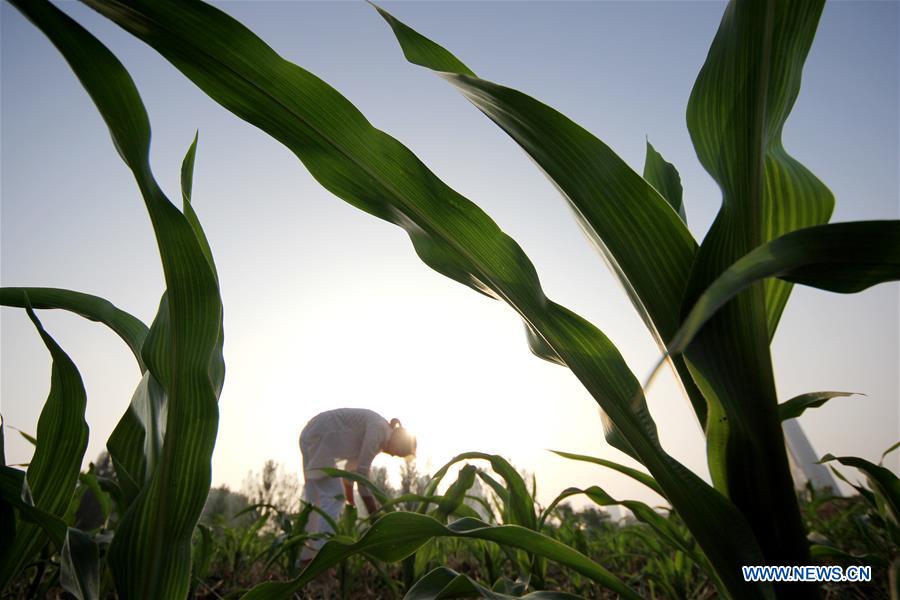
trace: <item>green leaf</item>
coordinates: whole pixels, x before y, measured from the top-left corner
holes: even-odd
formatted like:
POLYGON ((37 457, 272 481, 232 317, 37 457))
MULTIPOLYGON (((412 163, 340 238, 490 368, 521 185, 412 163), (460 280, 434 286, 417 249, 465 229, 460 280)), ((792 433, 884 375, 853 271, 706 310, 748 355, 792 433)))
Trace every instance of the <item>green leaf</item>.
POLYGON ((60 585, 79 600, 95 600, 99 598, 99 581, 100 577, 99 552, 98 546, 89 535, 75 528, 68 528, 67 536, 60 555, 60 585))
POLYGON ((754 249, 726 269, 699 297, 669 346, 672 353, 685 351, 704 325, 733 298, 754 284, 767 278, 774 277, 834 292, 855 293, 884 282, 900 280, 900 221, 863 221, 821 225, 797 230, 770 241, 754 249))
MULTIPOLYGON (((163 445, 167 415, 167 398, 164 390, 150 371, 145 372, 134 393, 126 411, 108 439, 107 448, 114 463, 116 476, 122 492, 122 496, 126 509, 134 501, 151 478, 160 459, 163 445)), ((161 310, 168 306, 164 303, 161 310)))
POLYGON ((592 463, 612 469, 630 477, 649 488, 664 498, 666 497, 665 493, 653 477, 641 471, 615 462, 600 458, 554 450, 550 450, 555 454, 568 459, 592 463))
POLYGON ((134 355, 142 372, 146 370, 141 354, 141 350, 148 331, 147 327, 141 321, 102 298, 84 293, 64 289, 35 287, 1 287, 0 292, 0 305, 24 308, 26 295, 34 309, 62 309, 79 315, 89 320, 103 323, 121 338, 128 346, 134 355))
POLYGON ((435 511, 436 518, 443 523, 446 523, 448 517, 454 513, 458 507, 462 505, 466 497, 466 492, 474 485, 476 474, 476 468, 472 465, 467 464, 459 471, 457 479, 447 490, 437 507, 435 511))
POLYGON ((593 581, 618 593, 624 598, 635 599, 641 598, 610 572, 575 550, 547 536, 515 525, 489 526, 475 519, 461 519, 447 526, 430 517, 416 513, 394 512, 382 517, 353 544, 334 540, 327 542, 299 577, 287 582, 270 582, 259 585, 243 596, 243 600, 270 600, 289 599, 306 584, 331 566, 354 554, 365 553, 379 561, 396 562, 411 554, 429 540, 436 537, 454 537, 486 540, 523 549, 568 567, 593 581))
MULTIPOLYGON (((45 330, 29 304, 27 295, 24 306, 52 359, 50 390, 37 424, 35 450, 26 473, 18 488, 20 493, 26 489, 28 493, 26 504, 32 504, 38 515, 42 513, 57 519, 63 517, 73 496, 88 439, 88 426, 85 420, 86 396, 81 377, 73 362, 45 330)), ((0 567, 0 589, 4 588, 47 542, 49 538, 41 525, 17 521, 15 537, 0 567)))
POLYGON ((583 494, 600 506, 607 506, 620 505, 631 511, 637 520, 650 526, 657 535, 673 549, 682 551, 694 561, 716 584, 721 593, 725 593, 724 584, 720 581, 705 555, 694 545, 693 540, 688 538, 669 520, 658 513, 651 507, 645 503, 633 500, 617 500, 611 496, 604 490, 598 486, 592 486, 586 489, 572 488, 566 489, 556 497, 548 508, 548 512, 565 499, 575 495, 583 494))
POLYGON ((369 489, 376 500, 382 505, 386 504, 390 502, 390 497, 374 483, 364 476, 357 473, 335 468, 324 467, 316 469, 331 477, 337 477, 353 481, 369 489))
POLYGON ((784 421, 789 419, 798 418, 806 409, 820 407, 829 400, 836 397, 843 397, 855 395, 857 393, 849 392, 824 391, 826 392, 815 392, 800 395, 778 405, 780 421, 784 421))
MULTIPOLYGON (((570 206, 582 227, 618 278, 661 350, 665 351, 664 342, 676 331, 684 288, 696 250, 696 244, 686 226, 672 206, 651 184, 635 172, 603 142, 559 112, 520 92, 479 78, 444 48, 416 32, 382 9, 375 6, 395 34, 408 61, 435 71, 456 87, 480 110, 516 141, 554 183, 570 206)), ((701 423, 706 421, 706 406, 694 384, 682 359, 673 359, 672 363, 701 423)), ((540 336, 529 330, 529 339, 533 352, 549 360, 566 364, 540 336)))
POLYGON ((482 477, 498 494, 505 504, 505 523, 519 525, 533 530, 537 530, 537 520, 534 508, 534 501, 522 477, 508 461, 500 456, 478 452, 466 452, 456 456, 439 469, 429 484, 426 494, 433 494, 436 490, 438 484, 451 466, 461 461, 478 459, 488 461, 493 471, 502 477, 506 484, 505 488, 496 483, 491 484, 491 478, 482 477))
MULTIPOLYGON (((736 259, 762 243, 796 229, 827 222, 835 203, 832 194, 823 183, 785 151, 781 140, 784 124, 798 95, 803 65, 812 43, 824 1, 806 0, 800 3, 755 2, 732 2, 727 9, 706 61, 696 81, 688 106, 688 128, 700 161, 723 190, 723 209, 708 235, 693 274, 693 289, 705 279, 709 281, 736 259)), ((790 291, 790 286, 778 281, 766 284, 767 321, 770 335, 774 332, 790 291)))
POLYGON ((511 600, 517 598, 525 600, 581 600, 580 596, 563 592, 543 591, 534 592, 521 596, 514 596, 494 591, 478 583, 466 575, 458 573, 446 567, 437 567, 416 582, 404 596, 402 600, 438 600, 446 598, 473 597, 482 598, 486 600, 511 600))
POLYGON ((662 197, 666 199, 686 225, 686 215, 682 197, 683 191, 680 176, 675 166, 666 161, 656 149, 647 140, 643 178, 657 190, 662 197))
POLYGON ((836 461, 846 466, 854 467, 864 473, 870 489, 873 493, 880 510, 888 521, 892 523, 894 527, 900 527, 900 479, 887 468, 870 462, 864 459, 850 456, 836 457, 827 453, 820 462, 836 461))
MULTIPOLYGON (((85 87, 108 126, 116 149, 135 177, 154 228, 166 282, 165 299, 141 350, 142 358, 166 395, 166 430, 159 461, 121 521, 107 556, 120 596, 132 598, 171 598, 187 596, 190 581, 192 533, 208 493, 211 474, 210 462, 218 425, 217 385, 210 373, 221 371, 220 356, 222 309, 216 277, 192 224, 164 195, 152 175, 149 161, 150 127, 146 112, 131 78, 115 57, 88 32, 48 2, 15 0, 13 4, 50 38, 85 87)), ((137 446, 147 441, 134 438, 137 446)))
POLYGON ((14 427, 9 427, 18 432, 21 436, 23 438, 33 446, 36 446, 37 442, 35 437, 19 429, 14 427))
MULTIPOLYGON (((25 478, 25 472, 8 466, 2 466, 0 470, 0 499, 4 506, 19 512, 21 518, 42 528, 44 532, 56 546, 61 548, 65 539, 67 526, 62 519, 35 507, 30 489, 25 478)), ((9 538, 9 543, 0 549, 0 564, 5 564, 11 558, 11 552, 14 548, 15 533, 9 538)))
MULTIPOLYGON (((217 270, 209 242, 191 202, 193 186, 193 172, 199 135, 198 131, 183 160, 181 170, 181 184, 184 216, 194 231, 196 238, 214 276, 218 282, 217 270)), ((213 382, 215 396, 219 397, 224 384, 225 366, 223 353, 224 343, 224 329, 220 323, 219 336, 210 365, 210 376, 213 382)))
POLYGON ((883 462, 884 458, 889 454, 900 447, 900 442, 897 442, 884 451, 881 457, 881 461, 883 462))

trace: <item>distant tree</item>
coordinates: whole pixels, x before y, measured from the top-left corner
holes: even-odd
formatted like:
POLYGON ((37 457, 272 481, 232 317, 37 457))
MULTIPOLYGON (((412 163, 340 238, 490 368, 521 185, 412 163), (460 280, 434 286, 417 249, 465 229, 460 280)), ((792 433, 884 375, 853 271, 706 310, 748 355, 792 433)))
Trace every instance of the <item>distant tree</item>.
MULTIPOLYGON (((222 485, 211 489, 201 515, 201 522, 208 524, 225 522, 233 520, 236 514, 248 507, 251 503, 246 495, 238 492, 231 491, 227 485, 222 485)), ((251 514, 237 519, 232 525, 241 526, 248 524, 253 519, 251 514)))
POLYGON ((398 490, 393 487, 389 482, 388 471, 385 467, 373 466, 370 470, 370 474, 369 478, 377 487, 383 491, 390 497, 396 497, 398 494, 398 490))
POLYGON ((244 481, 241 492, 249 499, 250 504, 266 504, 275 506, 278 510, 289 513, 298 511, 301 487, 297 475, 292 473, 287 473, 279 463, 271 459, 266 461, 260 473, 249 472, 244 481))
MULTIPOLYGON (((400 489, 399 491, 401 495, 412 494, 423 494, 428 486, 429 476, 422 474, 418 471, 415 459, 407 460, 401 467, 400 472, 400 489)), ((417 502, 405 502, 402 507, 406 510, 414 510, 417 506, 417 502)))

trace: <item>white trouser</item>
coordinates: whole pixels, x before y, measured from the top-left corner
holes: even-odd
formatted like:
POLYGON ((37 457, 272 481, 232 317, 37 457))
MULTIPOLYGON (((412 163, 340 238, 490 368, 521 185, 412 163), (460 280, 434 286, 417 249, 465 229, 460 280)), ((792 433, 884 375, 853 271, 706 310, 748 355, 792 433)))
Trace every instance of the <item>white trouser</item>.
MULTIPOLYGON (((304 482, 303 493, 303 500, 316 506, 337 522, 345 500, 341 478, 325 477, 323 478, 308 479, 304 482)), ((334 530, 325 518, 314 510, 310 515, 307 526, 307 533, 330 533, 334 530)), ((319 550, 326 540, 322 539, 308 540, 301 554, 301 560, 311 559, 319 550)))

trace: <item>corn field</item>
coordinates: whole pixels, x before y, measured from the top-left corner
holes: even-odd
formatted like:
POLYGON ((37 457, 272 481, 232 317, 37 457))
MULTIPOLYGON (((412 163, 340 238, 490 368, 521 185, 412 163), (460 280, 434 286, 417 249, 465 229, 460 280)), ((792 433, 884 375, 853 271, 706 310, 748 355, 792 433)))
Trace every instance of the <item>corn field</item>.
POLYGON ((192 205, 197 136, 186 150, 180 171, 180 204, 161 188, 150 162, 151 124, 137 87, 120 59, 75 20, 46 0, 9 0, 60 52, 108 127, 115 149, 134 179, 154 233, 164 278, 156 317, 147 324, 103 298, 75 290, 44 287, 0 287, 0 305, 24 309, 52 359, 51 386, 33 437, 34 455, 25 467, 3 464, 0 491, 0 586, 9 597, 144 598, 490 598, 900 598, 900 481, 886 466, 852 456, 821 457, 843 479, 847 468, 856 468, 866 482, 847 481, 857 495, 841 499, 811 487, 797 495, 781 424, 848 392, 812 392, 789 399, 778 398, 770 345, 795 284, 847 295, 900 279, 900 220, 829 222, 836 202, 828 186, 783 147, 782 133, 799 94, 803 66, 814 40, 824 1, 733 0, 727 6, 686 105, 687 128, 700 163, 722 192, 721 208, 702 240, 690 233, 679 172, 648 141, 643 172, 638 174, 604 142, 558 111, 523 92, 480 78, 472 66, 382 8, 374 7, 410 63, 440 76, 522 149, 553 184, 615 275, 659 349, 659 365, 649 378, 633 372, 616 346, 598 327, 546 295, 529 256, 480 207, 444 182, 401 142, 377 128, 340 92, 302 67, 286 60, 244 25, 212 5, 193 0, 81 0, 103 17, 154 50, 219 106, 286 146, 325 190, 359 210, 403 229, 421 261, 440 274, 506 305, 522 319, 531 353, 571 371, 601 411, 605 442, 643 465, 640 470, 613 461, 559 451, 559 456, 623 474, 664 498, 667 508, 612 496, 600 486, 564 489, 547 507, 508 459, 476 450, 460 454, 414 488, 391 494, 347 470, 328 472, 370 488, 382 508, 364 518, 348 507, 311 563, 298 563, 313 505, 286 508, 260 502, 218 519, 201 519, 210 493, 227 343, 216 254, 192 205), (76 365, 40 322, 39 310, 64 310, 106 326, 127 345, 140 372, 129 406, 106 441, 110 468, 81 470, 89 438, 86 388, 76 365), (664 449, 644 392, 663 368, 675 376, 704 435, 711 484, 664 449), (871 583, 747 582, 741 566, 835 565, 872 567, 871 583), (99 505, 100 521, 87 526, 76 514, 87 496, 99 505), (628 522, 610 522, 599 507, 628 508, 628 522), (576 498, 598 508, 575 511, 568 502, 576 498))

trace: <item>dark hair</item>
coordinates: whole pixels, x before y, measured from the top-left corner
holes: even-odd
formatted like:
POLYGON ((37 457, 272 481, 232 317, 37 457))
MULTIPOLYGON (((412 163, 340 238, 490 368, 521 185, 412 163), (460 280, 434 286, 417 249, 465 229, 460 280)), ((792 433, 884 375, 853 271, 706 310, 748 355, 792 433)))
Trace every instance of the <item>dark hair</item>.
POLYGON ((402 427, 400 420, 396 418, 392 418, 390 421, 390 427, 393 429, 397 429, 402 427))

